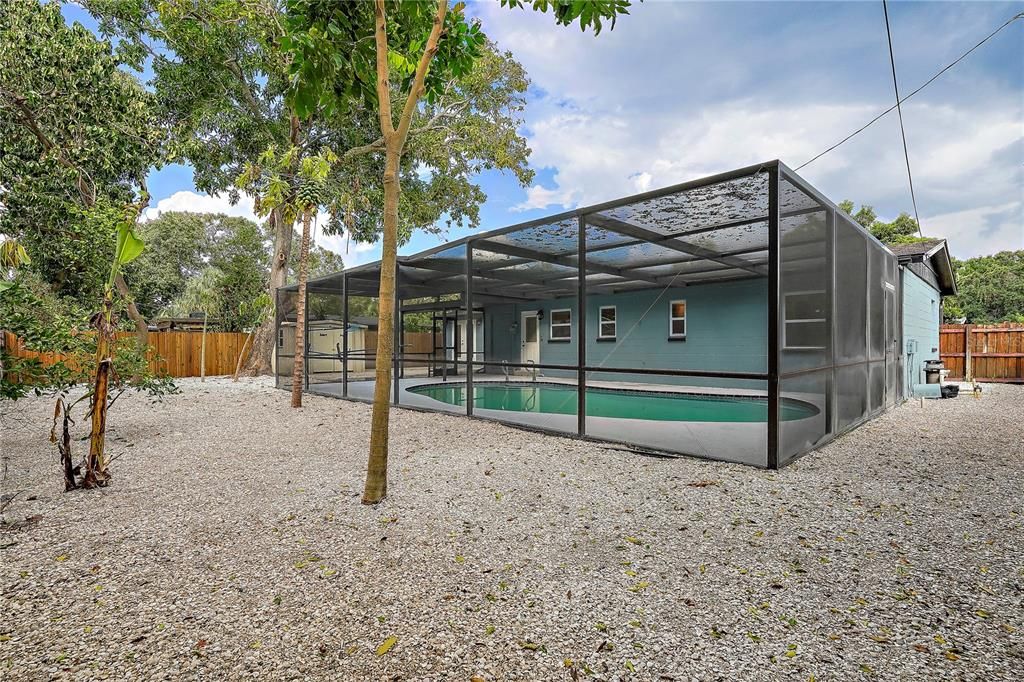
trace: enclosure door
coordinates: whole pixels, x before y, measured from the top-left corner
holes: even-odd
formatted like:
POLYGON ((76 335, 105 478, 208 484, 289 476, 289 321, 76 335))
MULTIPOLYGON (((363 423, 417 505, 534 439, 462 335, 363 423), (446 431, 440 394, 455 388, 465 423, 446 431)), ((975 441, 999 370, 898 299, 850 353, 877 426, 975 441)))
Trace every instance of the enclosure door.
POLYGON ((536 311, 522 312, 521 321, 521 362, 526 363, 530 362, 539 363, 540 359, 539 324, 538 316, 536 311))
POLYGON ((895 291, 887 284, 884 292, 885 332, 886 347, 885 354, 885 372, 886 376, 885 389, 885 406, 893 406, 897 400, 897 377, 899 372, 898 361, 900 339, 897 333, 896 316, 896 306, 895 291))

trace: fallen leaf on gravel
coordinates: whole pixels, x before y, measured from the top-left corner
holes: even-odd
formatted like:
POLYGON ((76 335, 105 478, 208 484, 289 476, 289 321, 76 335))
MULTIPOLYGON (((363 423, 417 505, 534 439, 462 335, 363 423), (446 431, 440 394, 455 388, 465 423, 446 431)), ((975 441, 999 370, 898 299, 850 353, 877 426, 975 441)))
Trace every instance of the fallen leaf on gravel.
POLYGON ((689 487, 699 488, 718 485, 721 482, 717 480, 700 480, 692 482, 685 484, 689 487))
POLYGON ((948 651, 944 654, 947 659, 954 661, 959 660, 960 657, 952 651, 948 651))
POLYGON ((70 558, 66 555, 60 555, 56 557, 55 556, 55 561, 59 562, 63 562, 70 558))
POLYGON ((377 647, 376 652, 376 656, 382 656, 386 654, 390 650, 391 650, 398 641, 398 636, 391 636, 385 640, 377 647))
POLYGON ((626 536, 624 539, 628 542, 635 545, 640 545, 641 541, 637 538, 632 536, 626 536))

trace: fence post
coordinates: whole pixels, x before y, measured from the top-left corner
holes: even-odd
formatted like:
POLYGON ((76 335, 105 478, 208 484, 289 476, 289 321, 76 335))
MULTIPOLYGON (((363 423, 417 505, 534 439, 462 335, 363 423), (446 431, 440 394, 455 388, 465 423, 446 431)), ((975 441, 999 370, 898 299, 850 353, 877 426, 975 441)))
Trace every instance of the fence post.
POLYGON ((973 374, 971 350, 971 342, 972 324, 965 324, 964 328, 965 338, 965 361, 964 378, 967 383, 973 380, 973 374))

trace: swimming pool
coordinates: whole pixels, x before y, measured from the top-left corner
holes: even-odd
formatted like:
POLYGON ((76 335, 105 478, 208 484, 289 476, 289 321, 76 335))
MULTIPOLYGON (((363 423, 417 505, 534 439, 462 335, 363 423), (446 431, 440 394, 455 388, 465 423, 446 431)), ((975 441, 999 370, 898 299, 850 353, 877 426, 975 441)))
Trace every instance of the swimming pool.
MULTIPOLYGON (((768 406, 766 397, 636 391, 632 390, 588 387, 586 391, 586 412, 587 416, 666 421, 725 422, 766 422, 768 406)), ((573 415, 577 413, 577 390, 575 386, 544 382, 474 383, 474 407, 479 409, 573 415)), ((407 391, 452 405, 466 405, 466 384, 449 382, 428 384, 410 387, 407 391)), ((780 418, 786 422, 816 416, 820 412, 813 404, 783 397, 780 407, 780 418)))

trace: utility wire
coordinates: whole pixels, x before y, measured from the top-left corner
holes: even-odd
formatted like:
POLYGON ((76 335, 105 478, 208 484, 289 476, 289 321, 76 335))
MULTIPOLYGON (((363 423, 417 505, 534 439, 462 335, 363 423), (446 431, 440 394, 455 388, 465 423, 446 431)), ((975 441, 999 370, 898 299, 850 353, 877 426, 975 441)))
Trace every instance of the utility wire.
POLYGON ((923 237, 923 233, 917 206, 913 182, 901 105, 894 56, 893 46, 887 4, 887 0, 882 0, 888 42, 890 61, 896 104, 907 171, 910 193, 919 235, 923 237))
MULTIPOLYGON (((980 47, 1016 20, 1024 18, 1024 11, 1012 17, 975 45, 939 71, 917 88, 898 101, 902 104, 917 94, 946 72, 980 47)), ((860 133, 897 108, 897 106, 893 105, 876 116, 864 125, 804 163, 796 167, 797 171, 805 167, 834 150, 860 133)))

